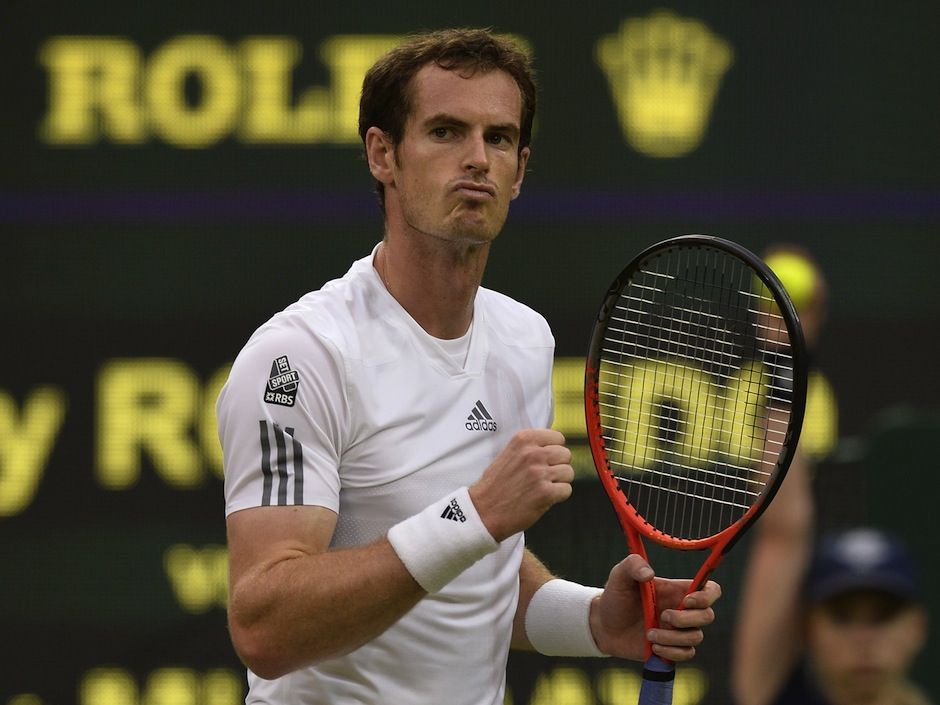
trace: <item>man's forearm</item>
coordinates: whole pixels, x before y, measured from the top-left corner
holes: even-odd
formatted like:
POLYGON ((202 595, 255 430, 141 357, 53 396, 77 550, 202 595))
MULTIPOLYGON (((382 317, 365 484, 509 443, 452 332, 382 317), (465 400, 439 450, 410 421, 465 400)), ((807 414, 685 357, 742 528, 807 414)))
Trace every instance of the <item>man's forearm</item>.
POLYGON ((314 554, 290 551, 244 574, 232 588, 229 607, 229 619, 233 642, 240 657, 253 672, 265 678, 273 678, 319 661, 348 653, 381 634, 418 603, 426 594, 409 573, 387 539, 366 546, 314 554))

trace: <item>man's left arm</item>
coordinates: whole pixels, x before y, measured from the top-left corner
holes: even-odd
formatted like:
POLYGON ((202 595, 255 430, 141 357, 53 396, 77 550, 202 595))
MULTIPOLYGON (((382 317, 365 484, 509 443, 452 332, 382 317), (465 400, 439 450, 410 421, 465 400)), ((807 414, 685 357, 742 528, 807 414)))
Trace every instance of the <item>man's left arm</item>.
POLYGON ((519 602, 514 616, 513 625, 511 647, 515 649, 531 651, 535 650, 528 638, 525 627, 525 616, 530 602, 536 591, 543 585, 555 577, 528 548, 525 548, 519 572, 519 602))

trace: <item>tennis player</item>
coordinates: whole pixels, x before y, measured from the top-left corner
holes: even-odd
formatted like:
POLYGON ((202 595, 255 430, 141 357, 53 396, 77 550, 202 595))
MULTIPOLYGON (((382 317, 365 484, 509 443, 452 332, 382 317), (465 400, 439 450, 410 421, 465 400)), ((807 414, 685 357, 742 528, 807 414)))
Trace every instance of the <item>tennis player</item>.
POLYGON ((503 703, 507 654, 510 646, 556 655, 643 657, 645 641, 637 583, 656 579, 664 627, 649 635, 656 653, 678 662, 692 657, 721 589, 713 583, 682 600, 690 581, 654 578, 651 567, 634 555, 613 567, 604 590, 557 579, 524 547, 523 532, 572 491, 573 472, 563 435, 551 429, 553 337, 544 319, 521 304, 480 285, 489 250, 523 185, 536 100, 528 58, 515 45, 484 30, 447 30, 413 37, 378 61, 364 78, 359 127, 385 218, 384 239, 342 277, 301 298, 259 328, 240 352, 217 405, 225 460, 225 492, 230 561, 229 620, 233 644, 249 670, 249 703, 369 703, 474 705, 503 703))

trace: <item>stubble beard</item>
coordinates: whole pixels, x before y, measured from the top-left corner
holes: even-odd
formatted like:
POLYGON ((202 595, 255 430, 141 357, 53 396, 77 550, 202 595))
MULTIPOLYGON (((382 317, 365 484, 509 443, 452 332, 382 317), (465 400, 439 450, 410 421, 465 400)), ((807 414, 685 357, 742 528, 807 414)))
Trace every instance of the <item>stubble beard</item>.
POLYGON ((403 202, 402 207, 403 219, 408 229, 432 240, 442 243, 447 243, 462 249, 476 250, 489 244, 499 236, 506 219, 505 215, 496 221, 478 220, 469 223, 461 214, 451 213, 452 218, 446 218, 440 223, 431 222, 431 219, 422 216, 422 209, 403 202))

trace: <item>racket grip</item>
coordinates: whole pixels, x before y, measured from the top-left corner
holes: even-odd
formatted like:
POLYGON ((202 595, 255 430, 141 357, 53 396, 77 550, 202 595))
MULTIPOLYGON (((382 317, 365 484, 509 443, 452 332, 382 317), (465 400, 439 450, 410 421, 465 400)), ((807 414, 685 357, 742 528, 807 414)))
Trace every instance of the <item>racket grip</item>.
POLYGON ((641 687, 639 696, 638 705, 671 705, 673 701, 673 690, 675 671, 673 664, 652 654, 644 664, 641 687))

